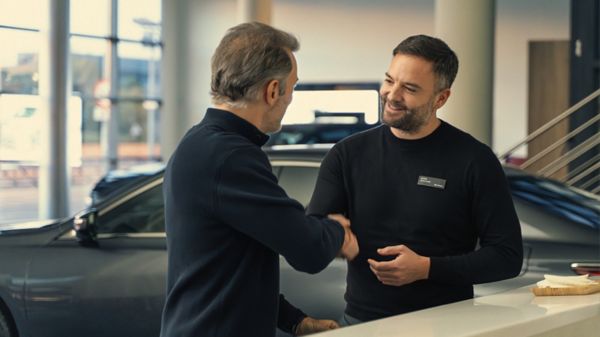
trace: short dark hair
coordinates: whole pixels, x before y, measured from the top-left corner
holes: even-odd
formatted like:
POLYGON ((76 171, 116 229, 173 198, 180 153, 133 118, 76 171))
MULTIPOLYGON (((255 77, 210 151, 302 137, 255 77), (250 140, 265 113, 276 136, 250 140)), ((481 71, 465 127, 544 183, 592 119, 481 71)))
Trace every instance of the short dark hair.
POLYGON ((433 63, 433 71, 437 78, 437 89, 442 90, 451 87, 457 74, 459 64, 457 56, 451 48, 441 39, 425 35, 415 35, 407 38, 400 43, 393 51, 393 55, 402 54, 420 57, 428 61, 433 63))
POLYGON ((229 29, 216 49, 212 58, 211 95, 216 103, 238 104, 256 100, 263 86, 269 81, 275 79, 280 80, 281 84, 280 90, 283 95, 286 85, 285 81, 292 69, 292 61, 288 53, 297 51, 299 47, 299 42, 293 35, 258 22, 239 24, 229 29))

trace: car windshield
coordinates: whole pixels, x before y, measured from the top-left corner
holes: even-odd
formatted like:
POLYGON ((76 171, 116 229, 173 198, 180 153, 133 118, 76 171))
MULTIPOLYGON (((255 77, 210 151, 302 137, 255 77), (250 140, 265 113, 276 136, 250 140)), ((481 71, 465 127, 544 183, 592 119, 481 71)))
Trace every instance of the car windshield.
POLYGON ((89 200, 87 201, 88 205, 96 205, 104 201, 112 194, 117 194, 145 181, 147 177, 152 177, 162 173, 164 169, 164 163, 146 163, 148 164, 134 166, 124 170, 117 170, 111 171, 101 178, 94 186, 90 194, 89 200))

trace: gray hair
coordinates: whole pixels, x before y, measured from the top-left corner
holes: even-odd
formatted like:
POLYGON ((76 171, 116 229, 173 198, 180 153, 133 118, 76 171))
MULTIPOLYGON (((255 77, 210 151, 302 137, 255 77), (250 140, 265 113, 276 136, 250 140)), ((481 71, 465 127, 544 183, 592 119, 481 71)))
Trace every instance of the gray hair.
POLYGON ((243 106, 260 98, 262 88, 271 80, 280 80, 280 94, 285 93, 286 79, 292 69, 292 61, 288 53, 297 51, 299 47, 299 42, 293 35, 258 22, 244 23, 230 28, 219 44, 212 58, 211 94, 214 104, 228 104, 232 106, 243 106))
POLYGON ((437 90, 440 91, 444 89, 450 88, 457 74, 459 62, 457 57, 453 50, 441 39, 425 35, 415 35, 407 38, 400 43, 393 51, 394 56, 398 54, 410 55, 420 57, 428 61, 433 63, 433 71, 437 78, 436 82, 437 90))

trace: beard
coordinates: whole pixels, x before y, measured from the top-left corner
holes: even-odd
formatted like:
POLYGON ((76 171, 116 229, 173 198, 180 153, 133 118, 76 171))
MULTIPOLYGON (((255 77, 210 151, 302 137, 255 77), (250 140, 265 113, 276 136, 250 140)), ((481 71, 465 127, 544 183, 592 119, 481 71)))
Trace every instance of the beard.
POLYGON ((386 97, 382 96, 380 97, 382 106, 381 119, 384 124, 410 134, 417 133, 427 122, 433 113, 434 97, 433 97, 426 103, 420 106, 412 108, 409 108, 405 105, 397 101, 389 101, 386 97), (403 110, 403 112, 396 112, 390 113, 386 111, 388 102, 393 108, 403 110))

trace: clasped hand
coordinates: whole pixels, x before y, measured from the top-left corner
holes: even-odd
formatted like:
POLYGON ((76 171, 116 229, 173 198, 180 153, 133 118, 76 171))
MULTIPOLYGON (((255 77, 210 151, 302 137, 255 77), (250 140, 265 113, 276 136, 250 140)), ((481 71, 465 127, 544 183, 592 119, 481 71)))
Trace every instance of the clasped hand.
POLYGON ((404 245, 398 245, 396 246, 390 246, 383 248, 377 249, 378 254, 384 256, 396 256, 393 260, 387 261, 378 261, 371 259, 367 259, 371 270, 375 275, 379 281, 386 285, 399 286, 411 283, 418 280, 427 279, 429 275, 430 258, 418 255, 408 247, 404 245))
POLYGON ((357 239, 355 235, 350 228, 350 220, 344 216, 340 214, 331 214, 327 217, 336 221, 341 224, 345 231, 345 235, 344 242, 340 251, 340 255, 351 261, 358 255, 359 251, 359 247, 357 239))

